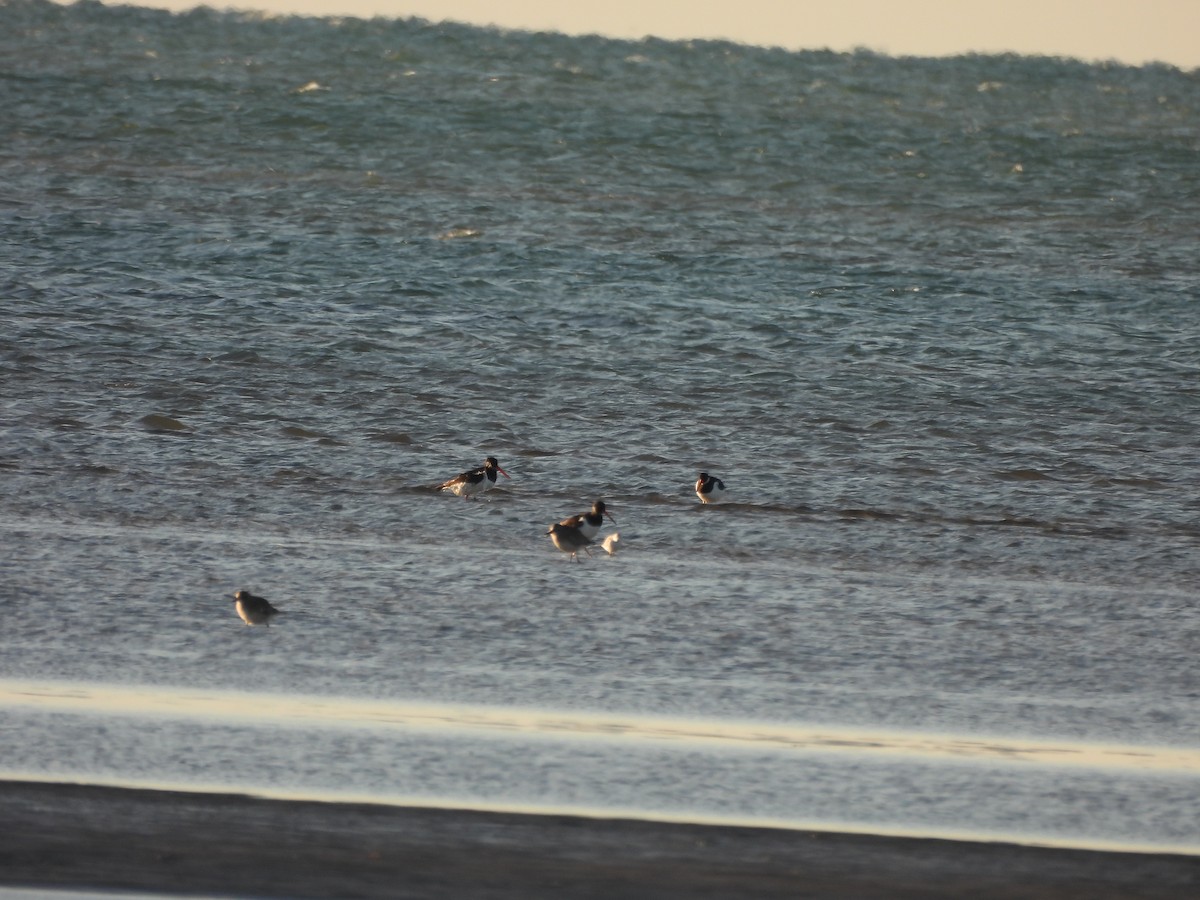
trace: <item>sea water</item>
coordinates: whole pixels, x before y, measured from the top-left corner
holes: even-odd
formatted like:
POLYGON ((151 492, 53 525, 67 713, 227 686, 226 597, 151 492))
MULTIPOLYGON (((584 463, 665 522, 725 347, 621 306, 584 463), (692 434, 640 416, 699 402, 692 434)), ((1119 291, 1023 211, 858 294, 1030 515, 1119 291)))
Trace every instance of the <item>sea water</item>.
POLYGON ((0 759, 11 776, 509 808, 537 808, 1200 851, 1200 449, 1200 77, 1196 72, 1007 55, 930 59, 499 31, 410 20, 321 19, 9 1, 0 6, 0 759), (571 560, 548 541, 546 526, 603 498, 616 519, 617 553, 571 560), (435 485, 493 455, 510 476, 477 501, 438 492, 435 485), (284 610, 269 628, 246 628, 232 606, 242 587, 284 610), (724 479, 727 503, 702 507, 691 488, 700 470, 724 479))

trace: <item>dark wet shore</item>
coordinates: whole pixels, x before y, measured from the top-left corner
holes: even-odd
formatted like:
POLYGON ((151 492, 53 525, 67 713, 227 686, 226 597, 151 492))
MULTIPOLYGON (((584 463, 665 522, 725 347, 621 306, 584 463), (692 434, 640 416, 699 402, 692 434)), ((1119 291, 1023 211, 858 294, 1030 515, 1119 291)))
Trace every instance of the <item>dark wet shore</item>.
POLYGON ((514 900, 518 898, 689 898, 856 898, 1000 898, 1104 900, 1108 898, 1194 898, 1200 895, 1200 857, 1112 853, 948 841, 550 816, 258 799, 240 795, 189 793, 0 781, 0 885, 266 897, 408 898, 514 900))

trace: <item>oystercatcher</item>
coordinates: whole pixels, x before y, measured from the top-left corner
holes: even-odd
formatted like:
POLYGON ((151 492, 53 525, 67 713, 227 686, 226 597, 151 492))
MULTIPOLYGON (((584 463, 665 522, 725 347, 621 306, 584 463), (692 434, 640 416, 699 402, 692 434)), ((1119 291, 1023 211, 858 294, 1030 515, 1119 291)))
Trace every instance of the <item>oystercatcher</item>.
POLYGON ((695 485, 695 492, 702 503, 708 503, 720 498, 726 489, 724 484, 720 479, 701 471, 695 485))
POLYGON ((254 595, 246 590, 239 590, 233 595, 237 612, 241 619, 249 626, 263 624, 269 627, 269 620, 281 612, 264 598, 254 595))
POLYGON ((496 458, 489 456, 481 467, 460 474, 439 485, 440 490, 448 491, 460 497, 470 498, 491 488, 497 482, 497 473, 510 477, 499 465, 496 458))
POLYGON ((616 520, 607 510, 603 500, 597 500, 593 505, 590 512, 581 514, 562 520, 559 524, 570 527, 577 527, 583 535, 590 541, 595 537, 601 527, 605 516, 616 525, 616 520))

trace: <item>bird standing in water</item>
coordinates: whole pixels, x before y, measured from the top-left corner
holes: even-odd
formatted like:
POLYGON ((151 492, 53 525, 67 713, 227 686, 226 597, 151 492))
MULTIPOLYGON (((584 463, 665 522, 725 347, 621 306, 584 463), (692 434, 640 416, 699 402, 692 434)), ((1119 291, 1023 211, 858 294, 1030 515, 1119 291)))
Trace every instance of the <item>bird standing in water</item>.
POLYGON ((560 522, 551 525, 548 530, 551 540, 558 549, 571 555, 572 560, 577 561, 577 553, 582 549, 589 557, 591 554, 588 546, 591 542, 590 538, 586 537, 578 525, 570 525, 560 522))
POLYGON ((616 520, 607 510, 603 500, 596 500, 590 512, 584 513, 562 520, 559 524, 566 526, 579 528, 581 532, 589 541, 595 538, 603 523, 604 516, 616 525, 616 520))
POLYGON ((695 491, 701 502, 706 504, 718 499, 725 490, 725 485, 720 479, 701 471, 695 485, 695 491))
POLYGON ((494 486, 497 481, 497 474, 502 474, 506 479, 511 477, 499 465, 495 457, 488 456, 481 467, 460 474, 444 482, 438 486, 440 490, 447 491, 466 499, 470 499, 494 486))
POLYGON ((233 595, 236 610, 241 619, 249 626, 261 624, 269 626, 270 619, 281 612, 264 598, 254 595, 246 590, 239 590, 233 595))

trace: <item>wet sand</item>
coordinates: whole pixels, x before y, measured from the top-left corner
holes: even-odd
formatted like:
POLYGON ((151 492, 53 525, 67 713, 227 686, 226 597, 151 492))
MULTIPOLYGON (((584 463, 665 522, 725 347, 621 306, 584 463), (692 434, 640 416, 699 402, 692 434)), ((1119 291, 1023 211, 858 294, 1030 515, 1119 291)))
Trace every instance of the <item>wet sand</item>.
POLYGON ((0 781, 0 885, 267 897, 412 898, 470 900, 610 898, 736 898, 742 900, 761 898, 972 898, 1077 898, 1081 900, 1200 897, 1200 857, 1112 853, 948 841, 566 817, 260 799, 239 795, 190 793, 0 781))

